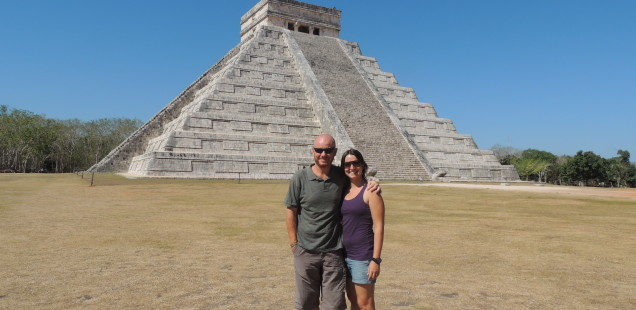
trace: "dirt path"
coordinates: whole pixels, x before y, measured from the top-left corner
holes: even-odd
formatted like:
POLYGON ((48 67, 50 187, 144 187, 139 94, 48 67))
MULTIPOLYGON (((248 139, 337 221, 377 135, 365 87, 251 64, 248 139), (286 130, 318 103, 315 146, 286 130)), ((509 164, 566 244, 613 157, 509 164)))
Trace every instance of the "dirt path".
POLYGON ((392 186, 396 185, 405 186, 423 186, 450 187, 472 189, 483 189, 509 191, 518 191, 551 194, 558 194, 578 196, 609 197, 621 197, 633 200, 636 200, 636 189, 630 188, 605 188, 581 187, 545 185, 541 184, 534 185, 518 184, 510 184, 506 185, 496 184, 481 184, 459 183, 387 183, 382 186, 392 186))

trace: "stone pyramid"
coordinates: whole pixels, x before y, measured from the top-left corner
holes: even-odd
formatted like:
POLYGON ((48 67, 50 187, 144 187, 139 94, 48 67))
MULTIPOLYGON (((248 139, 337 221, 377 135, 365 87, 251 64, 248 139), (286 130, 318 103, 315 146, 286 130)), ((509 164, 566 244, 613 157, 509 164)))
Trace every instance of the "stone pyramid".
POLYGON ((327 133, 335 137, 339 148, 336 161, 344 150, 353 147, 360 150, 369 164, 378 170, 379 179, 414 180, 514 181, 519 179, 513 166, 501 166, 491 150, 479 150, 471 136, 457 133, 451 119, 439 118, 432 104, 419 102, 412 88, 400 86, 393 74, 382 71, 376 59, 362 55, 359 44, 339 39, 341 12, 334 8, 327 8, 291 0, 261 0, 241 18, 241 42, 169 104, 90 170, 123 173, 144 177, 200 178, 287 179, 296 171, 312 163, 311 145, 318 134, 327 133))

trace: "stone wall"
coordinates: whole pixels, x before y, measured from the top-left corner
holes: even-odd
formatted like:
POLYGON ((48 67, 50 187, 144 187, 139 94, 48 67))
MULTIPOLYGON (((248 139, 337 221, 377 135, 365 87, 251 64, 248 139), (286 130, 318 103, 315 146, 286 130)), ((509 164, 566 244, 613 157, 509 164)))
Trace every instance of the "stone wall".
POLYGON ((105 172, 123 172, 128 170, 133 157, 144 153, 146 146, 151 139, 161 134, 164 129, 164 125, 172 121, 181 114, 181 109, 191 102, 197 91, 209 84, 212 79, 231 59, 237 55, 242 45, 240 44, 229 52, 220 60, 167 105, 106 156, 99 162, 91 167, 88 171, 105 172))
POLYGON ((246 41, 240 51, 207 86, 198 90, 191 103, 181 109, 181 114, 165 126, 162 134, 149 141, 145 154, 135 157, 129 169, 130 174, 149 177, 220 178, 285 179, 296 171, 312 163, 311 146, 314 137, 322 132, 312 105, 308 99, 305 86, 281 28, 261 27, 254 37, 246 41))

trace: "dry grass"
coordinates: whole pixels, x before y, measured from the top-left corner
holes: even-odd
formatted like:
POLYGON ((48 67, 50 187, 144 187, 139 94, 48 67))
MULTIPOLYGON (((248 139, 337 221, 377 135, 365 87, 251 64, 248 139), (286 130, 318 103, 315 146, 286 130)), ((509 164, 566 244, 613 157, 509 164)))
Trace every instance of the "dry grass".
MULTIPOLYGON (((287 246, 282 202, 287 187, 285 182, 238 183, 195 180, 130 180, 111 175, 97 175, 94 188, 76 175, 0 175, 0 309, 291 309, 293 297, 292 258, 287 246)), ((378 309, 636 309, 636 201, 624 198, 439 187, 402 186, 386 184, 383 189, 387 207, 386 242, 382 274, 377 286, 378 309)))

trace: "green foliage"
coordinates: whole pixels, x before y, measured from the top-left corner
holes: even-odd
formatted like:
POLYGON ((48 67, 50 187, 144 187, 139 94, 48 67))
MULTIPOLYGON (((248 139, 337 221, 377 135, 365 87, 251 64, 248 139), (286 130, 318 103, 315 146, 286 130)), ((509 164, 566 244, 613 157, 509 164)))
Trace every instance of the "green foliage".
POLYGON ((566 164, 562 166, 560 172, 564 180, 571 184, 586 185, 602 185, 607 179, 606 177, 608 169, 608 162, 603 158, 590 151, 587 152, 579 151, 576 155, 569 160, 566 164))
POLYGON ((522 152, 520 157, 523 158, 528 158, 540 160, 550 163, 555 163, 557 159, 557 156, 549 152, 533 149, 527 149, 522 152))
POLYGON ((620 150, 616 153, 620 156, 607 160, 608 164, 608 179, 612 184, 614 186, 618 187, 635 186, 636 180, 636 166, 630 163, 630 153, 625 150, 620 150))
POLYGON ((0 169, 9 169, 20 172, 69 172, 87 169, 120 143, 143 123, 139 120, 118 118, 114 119, 101 119, 84 123, 78 120, 60 120, 48 119, 42 115, 37 115, 28 111, 16 109, 11 109, 5 105, 0 105, 0 169))
POLYGON ((521 151, 511 147, 495 145, 491 149, 502 164, 514 165, 521 179, 557 184, 622 187, 636 187, 636 164, 630 162, 630 152, 622 149, 617 152, 617 157, 605 159, 591 152, 580 151, 574 156, 557 156, 549 152, 533 149, 528 149, 521 151))
POLYGON ((521 179, 525 179, 527 182, 531 176, 535 176, 545 171, 545 169, 551 164, 544 160, 533 158, 515 158, 512 162, 516 169, 521 179))

